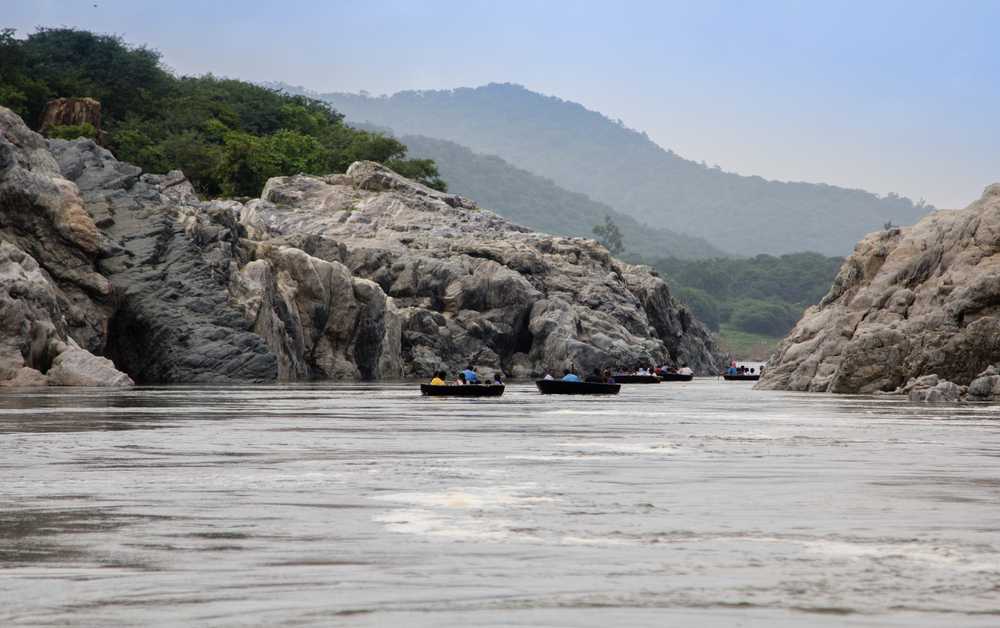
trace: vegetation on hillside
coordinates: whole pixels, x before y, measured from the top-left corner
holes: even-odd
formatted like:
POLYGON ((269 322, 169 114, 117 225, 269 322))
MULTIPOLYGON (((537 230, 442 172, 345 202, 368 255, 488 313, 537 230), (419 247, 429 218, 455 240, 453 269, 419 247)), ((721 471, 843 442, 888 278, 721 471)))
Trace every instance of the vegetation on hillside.
POLYGON ((385 97, 345 94, 328 94, 321 96, 345 114, 348 120, 390 126, 402 135, 417 134, 456 142, 478 152, 496 155, 531 172, 552 179, 558 186, 587 195, 649 225, 704 238, 733 256, 762 252, 776 254, 810 250, 832 255, 846 255, 865 234, 879 229, 886 221, 911 225, 933 208, 892 193, 883 197, 863 191, 820 184, 769 181, 757 176, 741 176, 714 166, 692 162, 658 146, 648 137, 579 104, 541 95, 512 84, 492 84, 481 87, 439 91, 408 91, 385 97))
MULTIPOLYGON (((482 205, 517 223, 539 231, 561 235, 594 238, 593 226, 605 224, 605 218, 609 216, 620 232, 625 255, 654 259, 666 256, 689 258, 722 256, 723 252, 701 239, 689 237, 664 229, 652 228, 582 194, 568 191, 549 180, 516 167, 496 156, 480 154, 452 142, 410 135, 398 137, 408 148, 411 155, 433 159, 452 191, 472 198, 482 205)), ((363 126, 370 130, 387 130, 383 128, 363 126)))
MULTIPOLYGON (((69 29, 41 29, 24 39, 16 39, 13 29, 0 30, 0 105, 11 108, 36 129, 48 101, 60 97, 91 97, 101 102, 104 140, 117 157, 153 172, 182 169, 199 192, 209 195, 258 196, 268 177, 300 173, 319 174, 342 172, 355 160, 367 159, 381 162, 401 173, 440 190, 445 188, 433 161, 406 159, 406 146, 391 137, 350 128, 328 104, 302 96, 289 95, 241 81, 210 76, 178 78, 162 66, 159 53, 143 46, 131 46, 117 37, 69 29)), ((94 128, 58 127, 51 135, 60 137, 95 136, 94 128)))
POLYGON ((746 333, 772 337, 782 337, 793 327, 807 307, 820 301, 827 291, 844 260, 813 253, 798 253, 779 256, 761 255, 749 259, 723 258, 704 260, 660 259, 653 265, 672 286, 677 297, 688 305, 698 318, 716 332, 724 328, 746 333))

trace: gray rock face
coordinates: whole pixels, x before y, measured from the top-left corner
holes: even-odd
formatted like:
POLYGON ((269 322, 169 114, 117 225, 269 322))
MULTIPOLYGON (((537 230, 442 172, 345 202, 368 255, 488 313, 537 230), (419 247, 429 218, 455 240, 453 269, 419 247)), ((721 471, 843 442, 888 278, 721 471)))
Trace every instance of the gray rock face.
POLYGON ((521 376, 567 367, 588 368, 613 364, 684 362, 705 373, 717 368, 708 332, 672 300, 667 286, 648 269, 619 263, 594 241, 543 236, 510 223, 460 197, 438 193, 372 163, 355 163, 346 175, 281 177, 268 183, 262 198, 245 203, 200 200, 182 174, 147 175, 89 140, 43 140, 6 109, 0 112, 0 289, 0 383, 23 385, 126 385, 132 383, 290 381, 316 379, 383 379, 453 370, 469 362, 521 376))
POLYGON ((981 199, 961 211, 938 211, 908 229, 896 228, 867 236, 846 261, 832 287, 819 305, 811 307, 780 346, 758 386, 762 388, 857 393, 893 390, 912 379, 933 373, 959 386, 970 384, 986 367, 1000 360, 1000 183, 989 186, 981 199))
MULTIPOLYGON (((87 349, 98 351, 103 349, 108 316, 112 308, 110 283, 95 270, 95 260, 103 250, 96 225, 84 209, 75 185, 63 178, 43 139, 27 129, 19 117, 0 107, 0 386, 34 386, 60 383, 60 377, 79 372, 75 367, 93 356, 87 349), (62 369, 53 368, 65 363, 62 369)), ((126 385, 132 382, 109 363, 103 365, 103 376, 97 385, 126 385)))
POLYGON ((240 220, 254 237, 263 238, 308 233, 335 242, 314 255, 344 264, 352 273, 371 280, 393 299, 400 312, 404 375, 427 375, 439 368, 454 369, 470 362, 521 376, 574 366, 581 369, 617 364, 684 362, 701 372, 715 372, 716 365, 709 333, 672 299, 666 284, 646 268, 627 265, 612 259, 604 248, 591 240, 548 236, 532 232, 511 223, 461 197, 435 192, 368 161, 353 164, 346 175, 280 177, 267 182, 261 202, 247 205, 240 220))
POLYGON ((138 381, 163 383, 182 382, 270 381, 277 377, 276 359, 263 340, 252 331, 242 312, 230 302, 228 290, 232 265, 236 263, 238 231, 232 209, 224 203, 208 204, 199 201, 188 183, 178 171, 162 176, 142 175, 138 168, 116 161, 109 151, 88 140, 54 141, 50 145, 63 171, 76 181, 88 210, 97 218, 104 236, 113 244, 98 266, 114 288, 119 306, 109 321, 106 355, 138 381))

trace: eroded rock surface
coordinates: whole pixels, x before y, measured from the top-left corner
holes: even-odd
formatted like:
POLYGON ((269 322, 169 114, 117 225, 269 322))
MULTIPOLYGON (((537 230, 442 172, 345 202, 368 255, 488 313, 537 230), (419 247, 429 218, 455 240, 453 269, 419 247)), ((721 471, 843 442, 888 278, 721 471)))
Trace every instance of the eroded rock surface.
POLYGON ((28 130, 10 111, 0 108, 0 386, 77 385, 87 374, 98 374, 88 385, 131 385, 130 378, 87 350, 102 351, 108 315, 112 309, 110 283, 95 270, 95 262, 101 250, 97 228, 83 206, 75 186, 62 177, 43 140, 28 130))
POLYGON ((647 268, 620 263, 595 241, 538 234, 513 224, 463 198, 428 189, 371 162, 357 162, 344 175, 280 177, 269 181, 259 202, 247 205, 240 219, 251 235, 263 239, 302 233, 322 236, 326 249, 311 254, 344 264, 352 273, 375 282, 396 303, 401 321, 403 365, 405 375, 426 375, 439 368, 452 369, 471 362, 522 376, 573 366, 582 370, 612 364, 687 363, 703 374, 717 369, 709 333, 672 299, 667 285, 647 268))
POLYGON ((1000 183, 988 187, 981 199, 962 211, 938 211, 909 228, 895 228, 869 235, 856 246, 821 303, 809 309, 793 331, 784 339, 759 384, 759 388, 858 393, 892 391, 915 378, 933 374, 958 386, 969 385, 990 365, 1000 361, 1000 183))
POLYGON ((78 385, 186 382, 255 382, 324 379, 379 379, 428 374, 439 368, 453 370, 469 362, 523 377, 549 369, 643 362, 688 364, 702 372, 715 371, 713 348, 707 331, 673 300, 666 285, 647 268, 622 264, 594 241, 544 236, 507 222, 466 199, 428 189, 373 163, 356 163, 346 175, 281 177, 268 183, 262 198, 248 202, 200 200, 181 172, 150 176, 87 139, 46 141, 26 128, 17 116, 0 107, 0 354, 0 382, 21 385, 78 385))

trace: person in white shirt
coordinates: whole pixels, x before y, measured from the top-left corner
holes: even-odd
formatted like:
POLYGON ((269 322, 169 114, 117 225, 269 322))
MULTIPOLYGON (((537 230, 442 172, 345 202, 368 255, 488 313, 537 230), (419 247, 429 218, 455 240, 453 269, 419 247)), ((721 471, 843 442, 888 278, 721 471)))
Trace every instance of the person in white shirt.
POLYGON ((679 374, 684 375, 693 375, 693 371, 689 367, 687 364, 684 364, 678 371, 679 374))

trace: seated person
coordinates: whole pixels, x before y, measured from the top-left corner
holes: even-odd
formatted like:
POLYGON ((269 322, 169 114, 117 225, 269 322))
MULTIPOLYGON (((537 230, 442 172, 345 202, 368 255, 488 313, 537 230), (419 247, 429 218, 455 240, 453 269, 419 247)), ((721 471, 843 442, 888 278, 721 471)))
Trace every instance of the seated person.
POLYGON ((684 364, 680 369, 676 371, 678 373, 682 375, 693 375, 693 370, 686 364, 684 364))
POLYGON ((459 372, 456 381, 453 383, 456 385, 465 385, 468 383, 465 376, 464 372, 459 372))
POLYGON ((727 371, 727 375, 734 376, 739 374, 738 370, 734 364, 729 367, 727 371))
POLYGON ((563 378, 562 376, 562 381, 571 382, 579 382, 581 381, 579 377, 569 369, 565 369, 563 378))
POLYGON ((585 378, 585 381, 589 383, 604 383, 605 379, 600 370, 601 369, 595 368, 592 373, 585 378))
POLYGON ((605 369, 603 373, 603 377, 604 383, 608 383, 611 384, 615 383, 615 382, 610 369, 605 369))
POLYGON ((543 378, 545 380, 552 380, 554 379, 552 375, 550 373, 546 372, 543 378))
POLYGON ((468 384, 479 384, 478 376, 475 370, 472 365, 468 365, 465 370, 462 371, 468 384))
POLYGON ((442 371, 437 371, 434 375, 429 385, 440 386, 446 385, 444 378, 446 374, 442 371))
POLYGON ((493 385, 497 385, 501 386, 504 385, 501 374, 499 371, 495 371, 497 372, 494 372, 493 381, 493 385))

